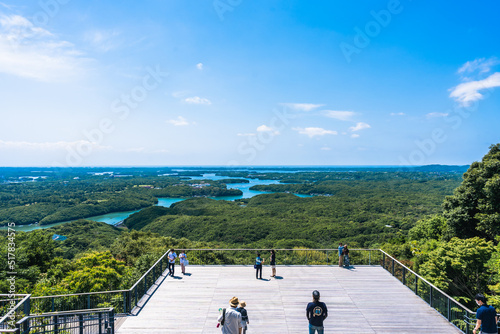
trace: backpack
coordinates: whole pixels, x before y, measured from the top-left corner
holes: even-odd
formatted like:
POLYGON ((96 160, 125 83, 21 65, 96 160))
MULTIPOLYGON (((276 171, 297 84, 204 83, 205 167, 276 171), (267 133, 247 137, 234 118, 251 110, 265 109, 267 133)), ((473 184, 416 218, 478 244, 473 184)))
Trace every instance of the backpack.
POLYGON ((221 321, 221 325, 223 326, 225 322, 225 318, 226 310, 227 309, 223 308, 223 317, 221 321))

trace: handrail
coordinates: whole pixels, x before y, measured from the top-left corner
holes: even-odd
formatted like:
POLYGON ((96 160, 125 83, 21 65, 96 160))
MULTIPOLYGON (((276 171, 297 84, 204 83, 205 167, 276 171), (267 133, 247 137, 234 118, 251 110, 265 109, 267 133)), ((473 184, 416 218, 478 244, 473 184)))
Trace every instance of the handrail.
POLYGON ((413 271, 396 259, 381 249, 378 250, 382 252, 382 253, 386 255, 410 272, 420 279, 421 280, 425 282, 429 285, 434 289, 438 291, 448 298, 452 300, 458 305, 468 312, 471 313, 475 313, 468 308, 457 301, 452 297, 447 294, 428 281, 424 278, 413 271))
POLYGON ((30 317, 38 317, 50 315, 62 315, 69 314, 73 315, 85 313, 99 312, 110 311, 114 308, 110 307, 108 308, 97 308, 93 309, 77 310, 66 311, 48 312, 40 314, 27 316, 22 319, 17 322, 19 322, 23 321, 23 319, 30 317))
POLYGON ((23 306, 25 302, 30 299, 31 294, 16 294, 11 296, 26 296, 18 302, 15 307, 10 310, 5 316, 0 319, 0 324, 4 323, 5 320, 10 317, 10 315, 16 311, 22 304, 23 306))
POLYGON ((55 295, 41 296, 31 297, 31 299, 38 299, 45 298, 60 297, 74 296, 85 295, 92 295, 98 293, 103 294, 108 293, 112 293, 125 292, 129 291, 129 289, 125 289, 123 290, 117 290, 103 291, 95 292, 77 293, 69 294, 55 295))
MULTIPOLYGON (((338 251, 338 248, 327 248, 323 249, 317 248, 304 248, 282 249, 272 248, 266 249, 260 248, 254 249, 236 248, 232 249, 228 248, 227 249, 223 248, 184 248, 180 247, 176 249, 188 251, 272 251, 270 250, 279 251, 302 251, 306 250, 315 251, 338 251)), ((357 249, 348 249, 351 251, 380 251, 380 249, 357 249)))
POLYGON ((127 290, 129 291, 133 290, 143 278, 147 276, 159 262, 163 260, 164 257, 168 255, 168 254, 171 250, 172 249, 168 249, 162 256, 161 258, 156 261, 144 275, 139 278, 133 286, 129 289, 127 290))

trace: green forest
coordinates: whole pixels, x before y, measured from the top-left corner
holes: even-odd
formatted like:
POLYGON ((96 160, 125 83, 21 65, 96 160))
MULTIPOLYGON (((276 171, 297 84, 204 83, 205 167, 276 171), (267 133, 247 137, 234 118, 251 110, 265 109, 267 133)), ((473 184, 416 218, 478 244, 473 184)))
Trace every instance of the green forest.
MULTIPOLYGON (((306 169, 291 173, 287 170, 262 173, 257 171, 209 170, 223 177, 252 178, 279 180, 279 184, 253 186, 258 190, 270 193, 233 201, 217 200, 207 198, 237 191, 226 187, 234 179, 207 181, 211 185, 194 187, 199 180, 190 180, 188 176, 199 176, 209 171, 203 169, 174 173, 170 170, 120 170, 126 177, 111 177, 96 170, 63 171, 45 179, 26 182, 18 182, 29 172, 10 170, 2 174, 4 181, 0 186, 0 220, 4 223, 38 221, 42 223, 66 220, 76 220, 55 227, 28 232, 16 232, 15 239, 19 291, 42 295, 97 291, 128 288, 169 248, 335 248, 340 241, 350 244, 350 248, 382 248, 446 292, 468 305, 475 293, 484 292, 494 306, 500 307, 500 144, 496 144, 481 160, 466 167, 427 166, 413 169, 306 169), (145 208, 131 216, 119 227, 82 219, 98 213, 145 208), (159 197, 184 197, 189 199, 174 204, 168 208, 154 205, 159 197), (65 241, 52 241, 53 234, 67 236, 65 241), (300 198, 292 193, 314 196, 300 198)), ((0 265, 7 268, 7 250, 12 239, 5 230, 0 241, 0 265)), ((205 263, 235 263, 230 253, 219 257, 199 258, 205 263)), ((0 291, 7 292, 6 273, 2 272, 0 291)))
MULTIPOLYGON (((0 226, 5 226, 9 222, 15 222, 17 226, 38 223, 42 225, 85 218, 115 212, 130 211, 148 207, 157 203, 159 197, 192 197, 215 196, 236 196, 241 194, 240 190, 227 188, 225 183, 213 181, 208 185, 203 187, 196 187, 196 182, 179 176, 172 176, 147 173, 135 174, 105 174, 80 170, 71 172, 65 171, 60 174, 50 170, 45 170, 38 174, 49 176, 35 178, 19 176, 20 172, 5 168, 0 170, 5 181, 0 184, 0 226)), ((125 169, 124 173, 131 173, 125 169)), ((27 171, 20 175, 27 175, 27 171)))

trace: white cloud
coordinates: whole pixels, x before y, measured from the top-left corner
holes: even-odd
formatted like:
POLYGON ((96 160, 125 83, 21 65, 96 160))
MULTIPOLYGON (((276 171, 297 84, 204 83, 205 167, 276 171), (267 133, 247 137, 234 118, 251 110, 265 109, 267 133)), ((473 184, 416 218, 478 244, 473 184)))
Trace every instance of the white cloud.
POLYGON ((472 73, 478 71, 479 74, 483 73, 487 73, 491 71, 491 67, 500 64, 500 61, 494 57, 488 59, 484 58, 475 59, 474 61, 469 61, 464 64, 458 71, 459 74, 466 73, 472 73))
POLYGON ((323 106, 323 104, 319 104, 301 103, 281 103, 281 105, 285 106, 298 111, 304 111, 308 112, 315 109, 319 108, 323 106))
POLYGON ((99 30, 97 31, 91 31, 87 32, 84 36, 85 41, 86 41, 92 45, 92 47, 99 51, 103 52, 107 52, 113 49, 117 48, 121 45, 121 41, 117 40, 117 37, 121 34, 115 30, 99 30))
POLYGON ((434 113, 430 113, 426 114, 426 117, 429 118, 431 118, 446 117, 450 114, 446 113, 432 112, 434 113))
POLYGON ((38 142, 16 141, 6 141, 0 140, 0 150, 6 150, 10 149, 19 150, 29 150, 44 151, 63 150, 68 148, 72 148, 72 149, 85 147, 86 148, 90 147, 94 150, 109 150, 113 147, 100 145, 96 143, 91 142, 84 140, 75 141, 71 142, 64 141, 52 142, 38 142))
POLYGON ((329 151, 332 149, 329 147, 321 147, 320 151, 321 150, 325 151, 329 151))
POLYGON ((351 138, 357 138, 361 136, 358 134, 351 134, 351 138))
POLYGON ((349 128, 350 130, 350 131, 354 132, 359 131, 365 129, 371 128, 372 127, 368 124, 363 122, 359 122, 354 126, 349 128))
POLYGON ((185 91, 176 91, 171 93, 172 97, 177 98, 181 98, 189 94, 189 91, 183 90, 185 91))
POLYGON ((211 103, 211 101, 205 98, 197 97, 199 96, 193 96, 195 97, 191 97, 184 99, 185 102, 191 104, 195 104, 210 105, 211 103))
POLYGON ((166 122, 175 126, 184 126, 189 125, 189 123, 184 117, 180 116, 178 116, 177 119, 167 120, 166 122))
POLYGON ((402 116, 407 115, 405 113, 401 112, 397 113, 390 113, 391 116, 402 116))
POLYGON ((86 68, 91 60, 83 57, 81 53, 71 43, 59 39, 47 30, 33 25, 30 21, 23 17, 18 15, 0 15, 0 72, 18 76, 47 82, 60 81, 67 81, 76 76, 81 76, 86 72, 86 68))
POLYGON ((500 86, 500 71, 495 73, 491 74, 488 78, 481 80, 465 82, 451 89, 450 97, 453 98, 462 105, 467 106, 472 102, 482 99, 484 96, 478 91, 488 89, 500 86))
POLYGON ((323 113, 328 117, 344 121, 349 121, 355 114, 354 112, 350 111, 342 111, 328 110, 324 110, 323 113))
POLYGON ((316 136, 331 135, 338 135, 337 131, 326 130, 322 128, 314 127, 308 127, 306 128, 292 128, 300 134, 303 134, 308 136, 311 138, 316 136))
POLYGON ((278 135, 280 134, 279 131, 276 130, 266 125, 262 125, 256 128, 257 132, 270 132, 274 135, 278 135))
POLYGON ((203 70, 203 63, 198 63, 196 66, 198 70, 203 70))

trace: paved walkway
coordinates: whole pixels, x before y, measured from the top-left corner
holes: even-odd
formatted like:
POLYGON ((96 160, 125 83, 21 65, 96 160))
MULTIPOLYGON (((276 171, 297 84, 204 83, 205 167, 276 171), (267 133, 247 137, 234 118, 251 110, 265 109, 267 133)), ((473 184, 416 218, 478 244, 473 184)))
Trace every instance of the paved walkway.
MULTIPOLYGON (((228 307, 228 300, 234 296, 246 302, 250 323, 248 327, 248 333, 282 334, 289 333, 308 333, 305 309, 308 302, 312 300, 311 294, 316 288, 321 294, 321 301, 325 302, 329 310, 329 316, 325 321, 325 333, 399 333, 460 333, 457 329, 381 267, 359 266, 349 270, 333 266, 278 266, 277 271, 279 278, 270 278, 270 267, 264 266, 264 280, 256 280, 253 266, 187 266, 189 276, 165 277, 151 297, 139 311, 137 315, 130 316, 119 326, 118 334, 141 333, 221 333, 220 329, 216 328, 219 307, 228 307)), ((180 268, 176 267, 176 274, 180 274, 180 268)))

